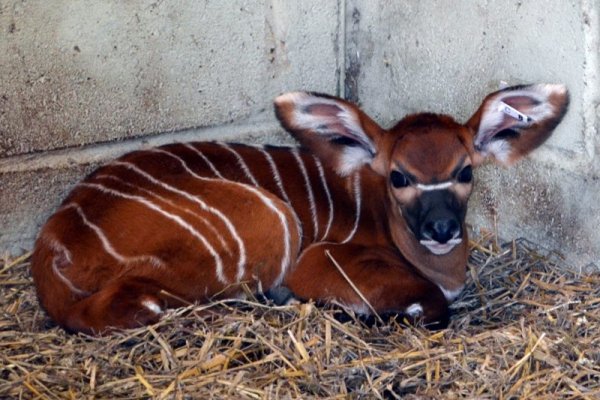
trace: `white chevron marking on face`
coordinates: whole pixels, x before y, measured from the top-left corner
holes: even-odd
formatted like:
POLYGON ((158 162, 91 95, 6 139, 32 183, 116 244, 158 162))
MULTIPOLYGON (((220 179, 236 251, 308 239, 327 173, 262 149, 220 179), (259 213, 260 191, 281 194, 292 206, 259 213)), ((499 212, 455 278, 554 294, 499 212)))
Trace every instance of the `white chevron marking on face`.
POLYGON ((449 181, 448 181, 436 184, 416 184, 416 187, 421 190, 425 191, 442 190, 447 189, 453 185, 453 182, 449 181))

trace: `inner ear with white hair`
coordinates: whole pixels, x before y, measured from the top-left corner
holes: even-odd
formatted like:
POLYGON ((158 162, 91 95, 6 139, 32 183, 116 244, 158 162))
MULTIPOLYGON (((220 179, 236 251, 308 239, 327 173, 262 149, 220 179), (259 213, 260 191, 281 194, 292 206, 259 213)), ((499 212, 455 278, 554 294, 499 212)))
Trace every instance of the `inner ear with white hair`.
POLYGON ((501 165, 510 166, 545 142, 555 128, 559 124, 567 110, 569 102, 569 93, 564 85, 556 84, 536 84, 509 87, 493 93, 486 97, 477 111, 466 124, 472 131, 474 135, 473 142, 475 150, 484 158, 491 155, 501 165))
POLYGON ((317 154, 319 159, 331 164, 332 168, 341 176, 348 176, 366 164, 371 164, 376 158, 383 131, 377 124, 356 106, 342 99, 322 94, 307 92, 290 92, 277 97, 274 102, 276 115, 283 127, 293 135, 301 144, 317 154))

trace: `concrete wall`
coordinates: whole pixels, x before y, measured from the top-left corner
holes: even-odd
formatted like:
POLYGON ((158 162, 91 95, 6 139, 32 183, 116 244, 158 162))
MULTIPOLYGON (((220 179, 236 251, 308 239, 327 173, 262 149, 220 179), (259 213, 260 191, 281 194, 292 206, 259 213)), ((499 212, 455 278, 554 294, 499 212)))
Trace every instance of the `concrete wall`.
POLYGON ((486 0, 411 0, 402 2, 354 0, 324 1, 181 1, 161 2, 140 0, 91 2, 80 0, 31 1, 9 0, 0 3, 0 248, 15 249, 29 246, 36 230, 74 182, 100 162, 137 147, 171 141, 210 138, 241 138, 257 141, 285 141, 272 116, 271 99, 280 92, 301 88, 342 95, 357 102, 385 127, 407 113, 424 110, 449 113, 464 121, 476 108, 485 94, 496 89, 502 79, 512 84, 527 82, 560 82, 568 84, 573 98, 570 112, 548 144, 528 160, 510 171, 488 166, 477 173, 478 183, 469 218, 474 225, 497 230, 506 239, 524 236, 547 247, 561 250, 575 267, 600 261, 600 140, 597 133, 600 116, 599 25, 600 0, 543 0, 490 2, 486 0))
POLYGON ((600 116, 600 63, 599 20, 600 0, 489 1, 485 0, 429 0, 396 2, 352 0, 347 5, 346 65, 351 76, 346 78, 346 97, 360 101, 367 112, 385 125, 390 125, 402 115, 423 110, 451 114, 463 122, 474 112, 486 94, 497 89, 502 80, 512 84, 543 82, 558 82, 567 84, 571 93, 570 111, 549 142, 529 159, 512 169, 505 171, 490 164, 477 172, 477 191, 472 200, 469 219, 474 226, 497 230, 501 237, 511 239, 523 236, 548 248, 561 250, 571 264, 579 267, 591 263, 600 264, 600 138, 598 131, 600 116))

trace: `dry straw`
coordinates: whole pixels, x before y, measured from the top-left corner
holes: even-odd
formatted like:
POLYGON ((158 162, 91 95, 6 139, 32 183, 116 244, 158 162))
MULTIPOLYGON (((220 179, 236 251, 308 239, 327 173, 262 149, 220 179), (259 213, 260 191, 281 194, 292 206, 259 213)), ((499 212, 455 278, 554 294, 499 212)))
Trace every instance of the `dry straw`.
POLYGON ((234 399, 339 398, 499 398, 562 398, 600 399, 600 271, 592 270, 583 275, 567 271, 555 255, 541 252, 522 239, 500 247, 489 236, 472 243, 472 251, 468 266, 469 281, 466 290, 452 307, 454 313, 449 329, 435 332, 419 327, 403 327, 394 321, 368 326, 352 318, 339 320, 339 310, 306 304, 278 307, 253 301, 192 305, 171 312, 156 325, 100 338, 71 335, 54 326, 39 308, 29 274, 27 257, 0 260, 0 398, 79 399, 83 398, 234 399))

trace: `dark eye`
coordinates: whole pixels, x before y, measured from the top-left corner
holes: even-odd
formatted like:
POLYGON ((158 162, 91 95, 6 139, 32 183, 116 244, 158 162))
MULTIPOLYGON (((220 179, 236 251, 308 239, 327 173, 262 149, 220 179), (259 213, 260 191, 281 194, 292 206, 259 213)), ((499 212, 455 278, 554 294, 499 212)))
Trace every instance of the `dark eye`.
POLYGON ((472 167, 469 165, 462 169, 458 176, 458 182, 463 183, 468 183, 472 181, 472 167))
POLYGON ((395 170, 393 170, 390 175, 390 180, 392 184, 395 188, 400 188, 405 187, 409 185, 409 182, 406 176, 400 172, 395 170))

